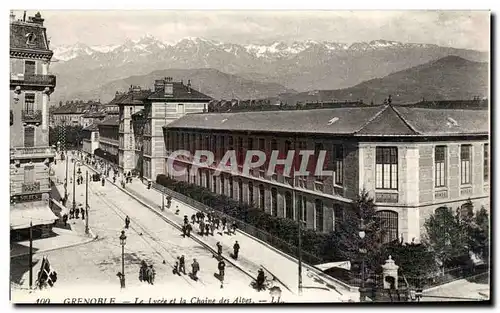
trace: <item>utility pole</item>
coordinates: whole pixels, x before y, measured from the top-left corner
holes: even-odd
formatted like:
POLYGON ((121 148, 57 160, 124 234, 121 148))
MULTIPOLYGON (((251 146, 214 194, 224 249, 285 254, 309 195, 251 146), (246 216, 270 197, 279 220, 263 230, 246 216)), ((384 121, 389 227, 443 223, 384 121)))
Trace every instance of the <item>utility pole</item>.
POLYGON ((30 243, 29 246, 29 288, 32 289, 33 281, 33 244, 32 225, 32 221, 30 221, 29 236, 30 243))
POLYGON ((86 172, 86 187, 85 204, 86 224, 85 231, 87 235, 89 232, 89 222, 88 205, 88 169, 86 172))
MULTIPOLYGON (((302 294, 302 240, 301 236, 302 220, 303 218, 302 213, 303 211, 301 207, 302 205, 302 200, 298 208, 300 212, 296 213, 298 217, 298 292, 300 297, 302 294)), ((296 212, 297 207, 296 203, 297 199, 296 200, 295 183, 296 177, 295 172, 297 164, 296 165, 297 143, 297 136, 295 136, 294 148, 293 169, 292 193, 294 212, 296 212)))
MULTIPOLYGON (((298 238, 298 285, 299 295, 302 295, 302 240, 301 236, 302 228, 302 210, 300 210, 299 214, 298 238)), ((300 205, 299 208, 300 209, 300 205)))
POLYGON ((72 207, 74 211, 76 209, 75 192, 76 180, 75 182, 76 174, 76 159, 75 161, 73 171, 73 196, 72 207))

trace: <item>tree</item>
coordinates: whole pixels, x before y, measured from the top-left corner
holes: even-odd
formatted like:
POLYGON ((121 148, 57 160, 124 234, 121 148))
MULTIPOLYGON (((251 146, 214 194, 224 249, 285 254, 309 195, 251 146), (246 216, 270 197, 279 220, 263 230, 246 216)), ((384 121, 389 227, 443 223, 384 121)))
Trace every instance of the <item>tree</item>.
POLYGON ((476 213, 474 218, 468 239, 469 239, 469 246, 472 252, 479 256, 483 258, 483 260, 487 261, 489 257, 489 238, 490 234, 489 229, 489 215, 487 210, 483 207, 476 213))

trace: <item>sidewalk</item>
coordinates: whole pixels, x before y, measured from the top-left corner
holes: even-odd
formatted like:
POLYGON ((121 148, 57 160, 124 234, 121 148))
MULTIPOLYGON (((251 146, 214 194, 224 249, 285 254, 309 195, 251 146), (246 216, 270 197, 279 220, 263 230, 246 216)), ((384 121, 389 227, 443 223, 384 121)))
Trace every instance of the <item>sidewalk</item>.
MULTIPOLYGON (((235 235, 229 235, 225 234, 222 236, 216 233, 215 236, 200 236, 196 234, 199 230, 197 223, 193 228, 194 236, 216 250, 216 243, 219 241, 223 247, 223 255, 228 256, 233 252, 232 248, 236 240, 239 242, 241 248, 238 260, 231 259, 235 264, 251 273, 256 277, 258 270, 263 266, 287 286, 292 292, 297 293, 298 279, 298 265, 293 260, 262 244, 250 237, 238 231, 235 235)), ((306 268, 303 268, 303 278, 304 294, 317 294, 317 296, 327 297, 334 301, 338 301, 345 300, 350 298, 356 302, 359 298, 358 293, 346 291, 336 286, 337 291, 324 283, 318 283, 316 279, 308 272, 306 268)), ((149 205, 160 212, 162 197, 160 193, 153 189, 149 189, 138 179, 134 179, 132 183, 127 184, 125 189, 130 193, 149 205)), ((161 214, 178 225, 182 225, 184 214, 190 218, 197 210, 173 198, 171 208, 161 212, 161 214), (177 205, 180 211, 179 215, 174 214, 177 205)), ((117 186, 121 181, 121 179, 117 179, 117 186)), ((113 179, 107 179, 111 182, 113 179)))

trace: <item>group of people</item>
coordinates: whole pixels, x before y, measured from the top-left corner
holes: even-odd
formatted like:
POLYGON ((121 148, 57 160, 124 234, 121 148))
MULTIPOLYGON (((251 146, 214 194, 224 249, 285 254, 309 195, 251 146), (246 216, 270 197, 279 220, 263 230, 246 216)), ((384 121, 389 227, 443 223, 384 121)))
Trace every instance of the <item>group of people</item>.
MULTIPOLYGON (((191 216, 191 224, 199 223, 199 233, 202 237, 204 235, 208 236, 210 235, 214 236, 215 229, 219 230, 222 226, 222 230, 219 234, 223 235, 225 230, 227 230, 227 234, 230 235, 235 234, 237 228, 237 224, 235 221, 231 223, 227 221, 226 217, 224 215, 221 219, 213 210, 206 214, 202 212, 198 212, 191 216)), ((184 224, 188 223, 187 216, 184 216, 184 224)))
MULTIPOLYGON (((185 260, 185 255, 180 255, 182 256, 178 256, 173 268, 172 272, 173 274, 181 276, 181 274, 182 274, 186 275, 185 260)), ((200 266, 196 258, 194 258, 192 263, 191 266, 191 271, 190 276, 195 280, 199 279, 197 275, 200 270, 200 266)))
POLYGON ((152 264, 148 266, 146 262, 144 260, 142 261, 141 262, 141 266, 139 272, 139 280, 142 282, 147 282, 152 285, 154 284, 155 276, 156 276, 156 272, 152 264))

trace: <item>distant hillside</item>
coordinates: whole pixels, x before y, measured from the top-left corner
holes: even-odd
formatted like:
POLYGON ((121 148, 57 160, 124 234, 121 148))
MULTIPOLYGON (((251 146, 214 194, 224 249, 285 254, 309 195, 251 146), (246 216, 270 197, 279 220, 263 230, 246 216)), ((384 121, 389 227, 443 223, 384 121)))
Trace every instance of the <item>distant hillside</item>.
POLYGON ((381 103, 390 93, 393 97, 393 103, 408 103, 417 102, 423 99, 435 100, 472 99, 477 96, 482 97, 488 97, 488 63, 470 61, 457 56, 448 56, 443 58, 390 74, 384 77, 366 81, 349 88, 334 90, 321 90, 284 95, 279 100, 291 104, 298 102, 330 101, 334 100, 349 101, 363 100, 365 104, 373 103, 381 103))
POLYGON ((132 76, 123 79, 115 80, 104 85, 99 88, 88 91, 72 93, 71 98, 88 99, 99 99, 104 103, 110 101, 114 96, 117 91, 126 91, 130 85, 138 85, 147 88, 153 88, 154 80, 166 77, 172 77, 177 81, 182 80, 186 83, 190 79, 193 88, 216 99, 229 99, 238 98, 243 99, 275 97, 282 93, 296 92, 276 83, 264 83, 242 78, 238 76, 224 73, 214 69, 168 69, 154 71, 146 75, 132 76))

